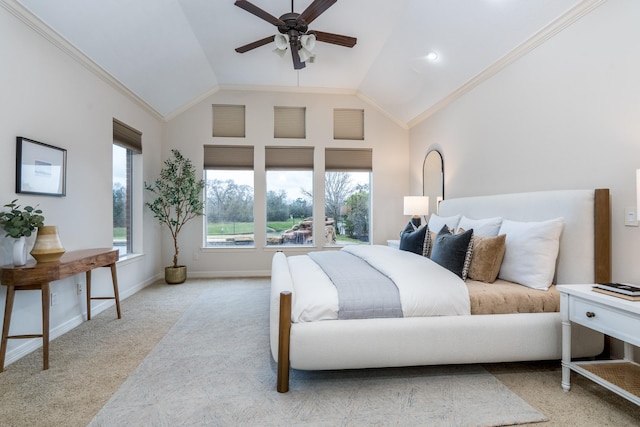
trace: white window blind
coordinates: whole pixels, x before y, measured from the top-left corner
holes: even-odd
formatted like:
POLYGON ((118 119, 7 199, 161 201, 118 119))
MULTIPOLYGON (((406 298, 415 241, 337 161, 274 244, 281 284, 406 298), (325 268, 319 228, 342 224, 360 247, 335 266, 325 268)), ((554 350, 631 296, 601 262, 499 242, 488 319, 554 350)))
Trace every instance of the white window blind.
POLYGON ((334 109, 334 139, 357 140, 364 140, 364 110, 360 109, 334 109))
POLYGON ((302 139, 306 138, 306 128, 305 121, 306 107, 276 107, 274 109, 274 138, 293 138, 302 139))
POLYGON ((213 137, 245 137, 245 105, 213 105, 213 137))

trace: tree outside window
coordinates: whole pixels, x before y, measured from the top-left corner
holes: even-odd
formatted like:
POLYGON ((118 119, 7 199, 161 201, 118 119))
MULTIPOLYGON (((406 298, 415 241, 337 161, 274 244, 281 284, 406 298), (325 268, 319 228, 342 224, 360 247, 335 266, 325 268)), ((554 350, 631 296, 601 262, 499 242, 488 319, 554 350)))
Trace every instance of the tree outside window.
POLYGON ((245 170, 230 171, 226 170, 205 170, 206 192, 206 246, 227 246, 254 245, 254 219, 253 210, 254 206, 253 171, 245 170))
POLYGON ((325 243, 340 245, 370 243, 370 172, 347 172, 341 171, 339 172, 326 172, 325 177, 325 214, 327 218, 327 224, 332 223, 335 235, 335 239, 327 239, 325 243))
POLYGON ((313 172, 309 170, 271 170, 266 173, 267 183, 267 192, 266 196, 267 208, 267 245, 308 245, 313 244, 313 172))

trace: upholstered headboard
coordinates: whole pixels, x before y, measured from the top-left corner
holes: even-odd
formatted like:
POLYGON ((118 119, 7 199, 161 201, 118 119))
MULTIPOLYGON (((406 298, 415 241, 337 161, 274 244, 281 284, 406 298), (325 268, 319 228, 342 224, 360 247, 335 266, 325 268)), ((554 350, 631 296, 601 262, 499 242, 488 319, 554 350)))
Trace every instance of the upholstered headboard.
POLYGON ((564 227, 561 235, 556 274, 556 283, 597 283, 611 280, 610 218, 609 189, 596 190, 567 190, 521 193, 448 199, 440 202, 439 215, 446 216, 461 214, 473 219, 496 217, 517 221, 544 221, 560 217, 564 218, 564 227))

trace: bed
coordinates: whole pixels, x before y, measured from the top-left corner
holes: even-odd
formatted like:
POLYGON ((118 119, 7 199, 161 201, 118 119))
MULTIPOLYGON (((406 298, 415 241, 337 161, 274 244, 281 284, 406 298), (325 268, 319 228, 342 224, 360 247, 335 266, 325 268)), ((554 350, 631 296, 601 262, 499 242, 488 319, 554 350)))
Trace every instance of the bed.
MULTIPOLYGON (((277 364, 277 391, 287 393, 289 386, 289 369, 314 370, 354 369, 449 364, 490 363, 561 359, 561 318, 557 308, 550 311, 491 314, 446 315, 379 318, 336 319, 332 317, 325 320, 300 319, 296 304, 307 299, 301 292, 304 284, 313 280, 311 270, 303 280, 293 273, 293 260, 309 255, 286 256, 278 251, 272 261, 270 323, 270 342, 272 355, 277 364)), ((442 200, 437 217, 448 218, 455 216, 480 219, 497 217, 522 224, 561 219, 563 224, 558 240, 557 255, 554 259, 552 283, 593 283, 611 281, 609 190, 605 189, 590 190, 568 190, 521 193, 442 200)), ((572 353, 578 357, 596 356, 604 350, 604 338, 602 334, 575 325, 572 334, 572 353)), ((381 247, 372 250, 378 252, 391 248, 381 247)), ((486 289, 497 289, 497 286, 485 285, 486 289)), ((553 293, 551 285, 549 291, 535 290, 544 293, 553 293)), ((421 258, 410 252, 407 257, 421 258)), ((511 251, 507 240, 507 255, 511 251)), ((527 263, 519 260, 517 266, 527 263)), ((401 251, 391 249, 400 255, 401 251)))

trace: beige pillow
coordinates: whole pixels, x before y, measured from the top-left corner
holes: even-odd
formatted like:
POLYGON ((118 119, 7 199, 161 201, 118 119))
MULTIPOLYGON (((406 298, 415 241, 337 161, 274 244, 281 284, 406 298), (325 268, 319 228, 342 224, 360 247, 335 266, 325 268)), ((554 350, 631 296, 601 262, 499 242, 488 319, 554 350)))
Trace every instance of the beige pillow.
POLYGON ((472 239, 473 243, 473 254, 470 265, 468 275, 470 279, 491 283, 495 281, 500 271, 506 247, 506 235, 504 234, 494 237, 480 237, 474 235, 472 239))

